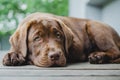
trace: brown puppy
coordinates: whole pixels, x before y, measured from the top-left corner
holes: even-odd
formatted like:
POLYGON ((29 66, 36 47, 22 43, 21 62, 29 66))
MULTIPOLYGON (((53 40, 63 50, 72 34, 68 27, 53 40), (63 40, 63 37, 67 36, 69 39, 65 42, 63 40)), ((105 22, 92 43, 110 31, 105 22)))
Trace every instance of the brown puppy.
POLYGON ((80 19, 67 17, 63 17, 50 14, 42 13, 33 13, 24 19, 19 25, 17 29, 10 39, 11 46, 10 53, 6 54, 3 60, 3 64, 9 66, 14 66, 28 64, 33 64, 33 65, 46 67, 53 66, 65 66, 67 62, 76 62, 85 61, 89 60, 89 62, 94 64, 109 63, 119 63, 120 61, 120 38, 118 34, 108 25, 95 21, 84 19, 80 19))

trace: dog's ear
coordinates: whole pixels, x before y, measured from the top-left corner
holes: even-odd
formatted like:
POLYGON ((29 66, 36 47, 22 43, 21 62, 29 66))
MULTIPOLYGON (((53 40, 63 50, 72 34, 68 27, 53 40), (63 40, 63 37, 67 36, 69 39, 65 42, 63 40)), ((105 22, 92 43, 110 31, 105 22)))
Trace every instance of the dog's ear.
POLYGON ((18 52, 22 53, 23 57, 26 57, 27 53, 27 48, 28 50, 27 45, 27 38, 29 29, 32 22, 26 22, 28 23, 24 23, 23 25, 18 26, 17 30, 15 32, 10 38, 9 43, 10 41, 11 47, 10 52, 18 52))
POLYGON ((68 50, 72 44, 73 42, 73 33, 71 29, 65 24, 64 23, 64 22, 60 20, 56 20, 61 27, 63 32, 65 36, 65 48, 67 55, 69 53, 68 50))

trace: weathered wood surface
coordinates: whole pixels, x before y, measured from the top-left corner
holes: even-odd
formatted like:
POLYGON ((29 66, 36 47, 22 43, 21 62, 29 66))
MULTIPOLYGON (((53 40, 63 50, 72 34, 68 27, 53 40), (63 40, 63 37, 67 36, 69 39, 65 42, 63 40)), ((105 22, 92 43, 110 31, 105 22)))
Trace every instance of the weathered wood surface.
POLYGON ((9 80, 7 79, 16 80, 28 80, 26 79, 33 80, 82 80, 80 79, 87 80, 108 80, 106 79, 111 80, 120 80, 120 64, 99 64, 95 65, 87 63, 81 63, 71 64, 66 67, 57 67, 45 68, 28 65, 26 66, 19 66, 13 67, 3 66, 2 63, 2 59, 5 53, 1 51, 0 54, 0 80, 9 80))

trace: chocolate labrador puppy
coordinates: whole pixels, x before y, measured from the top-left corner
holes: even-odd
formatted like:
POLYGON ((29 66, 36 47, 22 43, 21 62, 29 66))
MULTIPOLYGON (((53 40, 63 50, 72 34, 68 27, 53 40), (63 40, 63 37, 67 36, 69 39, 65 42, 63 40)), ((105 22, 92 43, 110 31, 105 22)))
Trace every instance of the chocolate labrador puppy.
POLYGON ((6 54, 3 60, 3 64, 7 66, 16 66, 28 64, 32 64, 38 66, 44 67, 55 66, 65 66, 67 62, 80 62, 89 60, 89 62, 93 64, 112 63, 120 63, 120 38, 119 36, 114 29, 113 29, 108 25, 107 24, 91 20, 86 19, 82 19, 67 17, 58 16, 50 14, 37 12, 30 15, 25 18, 19 25, 17 29, 11 37, 10 40, 11 48, 8 54, 6 54))

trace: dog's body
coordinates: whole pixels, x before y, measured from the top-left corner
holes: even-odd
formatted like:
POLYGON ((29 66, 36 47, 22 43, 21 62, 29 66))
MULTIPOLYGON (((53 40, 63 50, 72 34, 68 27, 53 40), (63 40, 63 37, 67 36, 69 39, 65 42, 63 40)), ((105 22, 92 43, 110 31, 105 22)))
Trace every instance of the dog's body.
POLYGON ((3 62, 4 65, 22 65, 29 62, 30 63, 39 66, 45 66, 45 67, 54 65, 65 66, 67 61, 70 62, 76 62, 85 61, 89 60, 90 63, 98 64, 105 63, 118 63, 120 62, 119 57, 120 59, 120 38, 119 36, 109 25, 95 21, 84 19, 73 18, 67 17, 63 17, 49 14, 41 13, 34 13, 24 19, 22 23, 18 26, 18 28, 14 34, 12 36, 10 40, 11 46, 10 53, 9 53, 4 57, 3 62), (40 36, 35 36, 38 35, 40 36))

